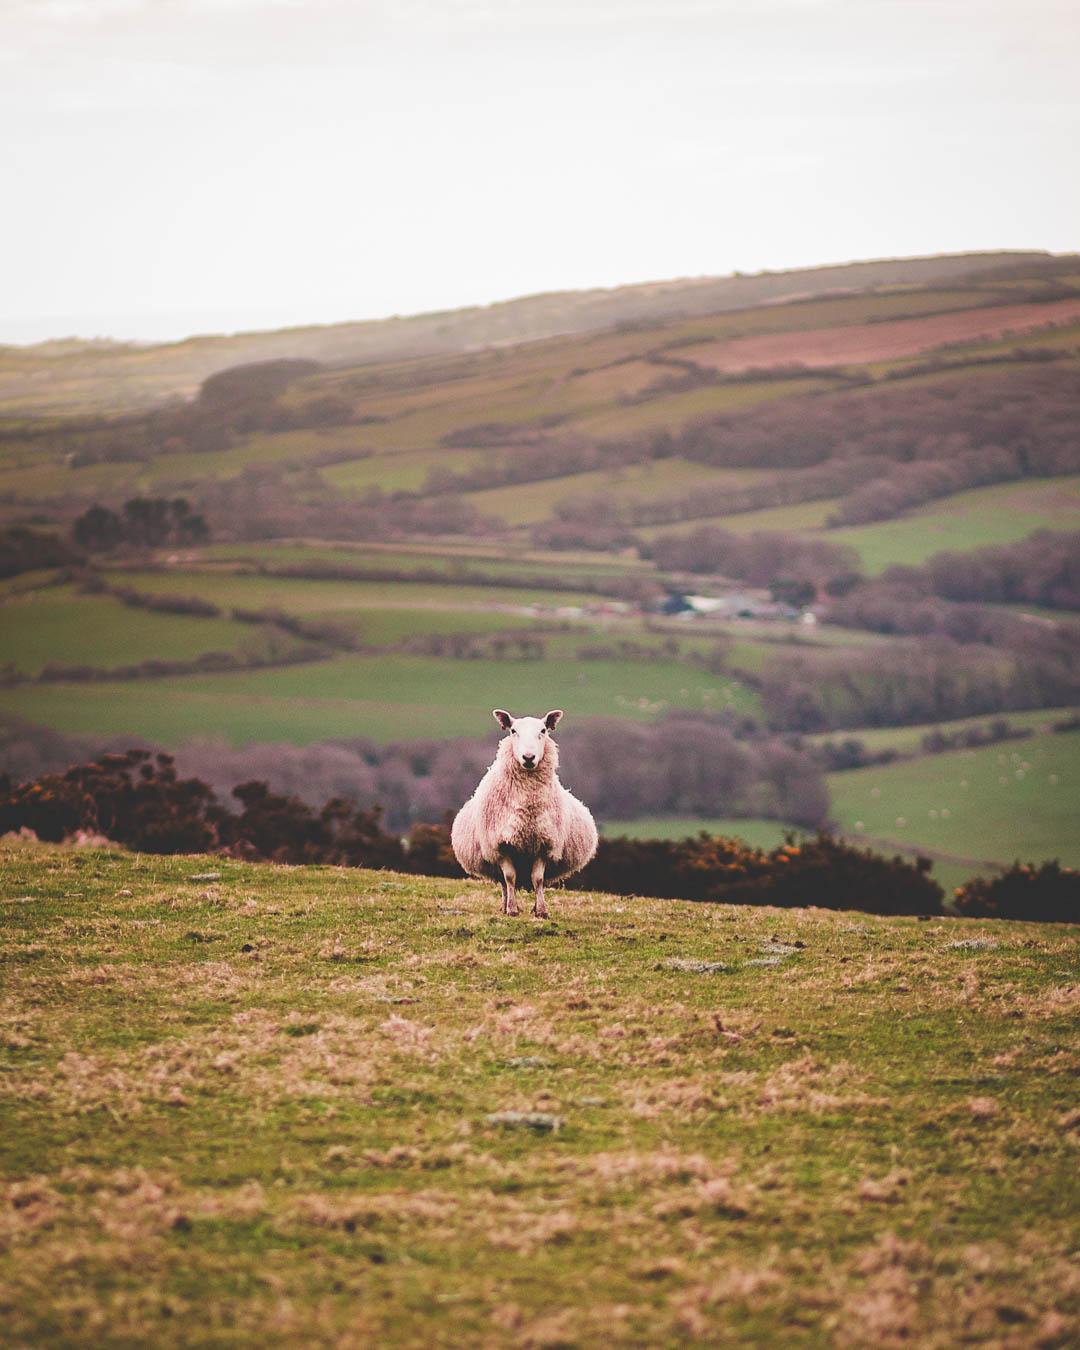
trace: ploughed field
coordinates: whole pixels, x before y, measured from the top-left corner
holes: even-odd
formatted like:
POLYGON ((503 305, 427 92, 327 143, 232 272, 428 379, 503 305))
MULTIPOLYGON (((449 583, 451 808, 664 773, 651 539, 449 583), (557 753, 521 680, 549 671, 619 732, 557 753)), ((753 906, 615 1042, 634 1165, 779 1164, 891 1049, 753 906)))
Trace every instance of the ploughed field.
POLYGON ((1069 1082, 1080 1064, 1078 930, 1067 927, 688 904, 555 892, 552 923, 502 917, 491 886, 379 873, 14 846, 0 853, 3 1036, 0 1042, 0 1288, 6 1339, 21 1345, 772 1345, 1069 1346, 1080 1336, 1078 1115, 1069 1082))

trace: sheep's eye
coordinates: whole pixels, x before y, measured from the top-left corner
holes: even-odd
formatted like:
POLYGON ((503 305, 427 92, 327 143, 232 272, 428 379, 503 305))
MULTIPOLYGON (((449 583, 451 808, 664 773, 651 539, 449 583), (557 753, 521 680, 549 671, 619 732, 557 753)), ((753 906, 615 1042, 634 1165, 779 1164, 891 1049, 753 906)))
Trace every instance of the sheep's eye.
POLYGON ((544 730, 543 727, 540 731, 540 736, 542 736, 546 734, 545 728, 544 730))
POLYGON ((511 734, 515 734, 514 735, 518 734, 516 728, 511 728, 511 734))

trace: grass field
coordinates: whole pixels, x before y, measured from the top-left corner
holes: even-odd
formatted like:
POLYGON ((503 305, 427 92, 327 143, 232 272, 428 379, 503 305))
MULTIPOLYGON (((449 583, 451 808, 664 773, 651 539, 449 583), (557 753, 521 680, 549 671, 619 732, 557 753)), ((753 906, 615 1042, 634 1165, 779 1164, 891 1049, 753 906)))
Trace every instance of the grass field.
POLYGON ((1018 858, 1026 861, 1057 857, 1068 866, 1080 866, 1080 732, 1041 734, 1026 740, 908 760, 888 765, 828 775, 833 815, 844 830, 913 847, 923 847, 961 858, 1007 864, 1018 858))
POLYGON ((629 821, 602 822, 601 828, 604 835, 649 839, 682 839, 704 831, 713 835, 740 838, 755 848, 771 849, 783 843, 786 834, 797 829, 776 820, 756 819, 673 817, 644 817, 629 821))
POLYGON ((836 508, 838 498, 829 498, 795 504, 721 516, 710 516, 684 521, 671 525, 649 526, 635 531, 644 538, 650 540, 662 535, 686 534, 703 527, 712 527, 738 534, 774 531, 797 532, 816 531, 824 527, 826 521, 836 508))
POLYGON ((893 564, 917 565, 943 550, 968 551, 992 545, 1016 542, 1039 529, 1066 530, 1080 529, 1080 474, 1058 478, 1029 480, 970 490, 928 504, 899 517, 867 525, 825 530, 825 522, 835 511, 839 499, 833 498, 727 516, 715 516, 671 525, 646 527, 637 532, 646 540, 673 533, 684 534, 706 525, 737 533, 778 530, 820 534, 825 540, 854 547, 866 572, 873 576, 893 564))
POLYGON ((222 572, 116 572, 109 575, 116 583, 151 593, 202 596, 221 606, 257 609, 280 608, 291 614, 337 616, 374 609, 402 609, 455 611, 490 610, 537 606, 552 608, 585 604, 600 599, 589 592, 549 591, 540 587, 516 588, 419 581, 392 582, 335 580, 328 581, 222 572))
POLYGON ((932 555, 945 550, 962 551, 1015 542, 1040 529, 1073 530, 1080 528, 1080 474, 1063 477, 1001 484, 960 493, 925 506, 896 519, 870 525, 829 530, 826 536, 830 541, 849 544, 857 550, 868 573, 876 574, 892 563, 920 564, 932 555))
POLYGON ((378 741, 479 734, 489 729, 491 708, 499 706, 521 709, 566 705, 577 716, 611 716, 648 721, 668 707, 757 710, 756 696, 739 682, 671 662, 545 660, 493 662, 378 654, 369 656, 346 656, 310 665, 233 674, 188 676, 123 684, 25 686, 0 690, 0 708, 32 722, 69 732, 125 733, 173 745, 194 738, 219 735, 233 744, 279 740, 302 744, 329 738, 366 736, 378 741))
POLYGON ((696 490, 744 486, 769 476, 768 471, 711 469, 679 458, 668 458, 613 470, 597 470, 553 479, 483 490, 469 495, 469 500, 482 512, 496 516, 512 525, 530 524, 552 515, 561 501, 599 495, 617 504, 690 495, 696 490))
MULTIPOLYGON (((240 650, 253 656, 267 649, 268 639, 259 629, 227 619, 165 614, 132 608, 108 596, 81 595, 70 586, 55 586, 0 604, 0 649, 19 673, 36 674, 47 664, 94 666, 109 669, 153 659, 189 661, 208 651, 234 652, 240 650)), ((297 645, 283 635, 274 640, 281 649, 297 645)))
POLYGON ((320 470, 322 479, 335 488, 351 492, 363 493, 377 487, 386 492, 399 491, 419 491, 424 485, 430 471, 440 466, 448 467, 459 473, 473 467, 491 453, 484 451, 448 451, 444 449, 378 455, 341 464, 320 470))
MULTIPOLYGON (((1003 720, 1013 729, 1041 732, 1050 730, 1053 725, 1080 715, 1077 710, 1069 707, 1003 713, 1000 719, 985 715, 944 722, 900 727, 877 727, 822 733, 805 738, 811 743, 830 741, 841 741, 850 737, 859 740, 871 753, 891 749, 906 755, 919 755, 923 753, 922 743, 925 736, 933 733, 954 734, 973 729, 984 730, 997 720, 1003 720)), ((1020 748, 1019 744, 1005 743, 1002 748, 1011 750, 1020 748)))
POLYGON ((911 920, 556 894, 552 923, 501 917, 490 886, 364 872, 21 848, 0 853, 4 913, 0 1114, 3 1236, 0 1259, 5 1341, 19 1346, 500 1347, 725 1345, 1066 1347, 1080 1339, 1075 1098, 1067 1077, 1078 1061, 1076 929, 1020 924, 911 920))

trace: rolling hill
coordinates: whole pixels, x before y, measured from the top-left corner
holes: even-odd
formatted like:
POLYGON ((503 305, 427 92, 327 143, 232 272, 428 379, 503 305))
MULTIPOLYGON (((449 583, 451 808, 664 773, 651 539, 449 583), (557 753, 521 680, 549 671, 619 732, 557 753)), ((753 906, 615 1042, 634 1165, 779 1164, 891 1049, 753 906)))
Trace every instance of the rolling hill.
MULTIPOLYGON (((866 761, 881 732, 975 719, 1019 719, 1045 708, 1064 724, 1080 697, 1073 553, 1080 528, 1080 262, 1021 252, 906 260, 538 297, 452 314, 144 347, 70 343, 0 351, 0 504, 9 577, 0 583, 0 625, 6 664, 0 703, 26 765, 37 733, 142 738, 173 749, 207 741, 234 752, 361 742, 403 757, 402 783, 424 777, 428 743, 483 736, 492 704, 564 704, 578 722, 633 726, 689 718, 731 730, 733 762, 777 736, 832 796, 831 822, 943 860, 1005 862, 1024 847, 1067 855, 1078 765, 1075 737, 1052 731, 1060 790, 1025 805, 1033 824, 1006 837, 991 809, 931 820, 925 775, 939 770, 918 744, 891 766, 866 761), (183 499, 205 521, 210 537, 131 534, 123 503, 183 499), (871 820, 858 795, 861 775, 890 774, 890 819, 871 820), (820 752, 820 736, 858 740, 860 753, 820 752)), ((665 812, 688 825, 686 786, 672 783, 665 812)), ((701 820, 730 816, 721 792, 701 820)), ((609 818, 633 821, 612 797, 609 818)))

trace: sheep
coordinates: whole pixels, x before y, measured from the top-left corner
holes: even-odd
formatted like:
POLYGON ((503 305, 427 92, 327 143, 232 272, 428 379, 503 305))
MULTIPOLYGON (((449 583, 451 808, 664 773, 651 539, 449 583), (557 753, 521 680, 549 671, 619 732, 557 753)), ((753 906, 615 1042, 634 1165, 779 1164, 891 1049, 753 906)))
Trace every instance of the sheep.
POLYGON ((498 881, 502 888, 504 915, 517 916, 516 889, 519 879, 534 891, 533 916, 550 918, 544 895, 545 883, 579 872, 594 857, 599 839, 591 812, 558 781, 558 747, 551 735, 563 715, 562 709, 548 712, 544 718, 526 717, 515 718, 503 709, 494 709, 493 715, 507 735, 500 741, 494 761, 474 793, 457 814, 452 827, 451 842, 457 860, 468 875, 498 881))

